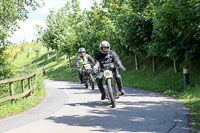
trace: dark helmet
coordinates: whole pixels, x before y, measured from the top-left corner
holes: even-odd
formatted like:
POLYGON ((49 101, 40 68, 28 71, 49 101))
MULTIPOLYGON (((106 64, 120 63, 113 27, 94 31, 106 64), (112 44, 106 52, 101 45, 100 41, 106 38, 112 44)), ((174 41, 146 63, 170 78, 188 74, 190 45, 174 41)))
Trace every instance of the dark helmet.
POLYGON ((100 49, 101 53, 106 54, 108 54, 110 50, 110 43, 106 41, 102 41, 100 44, 100 49))
POLYGON ((85 48, 79 48, 78 52, 80 56, 84 56, 86 52, 85 48))

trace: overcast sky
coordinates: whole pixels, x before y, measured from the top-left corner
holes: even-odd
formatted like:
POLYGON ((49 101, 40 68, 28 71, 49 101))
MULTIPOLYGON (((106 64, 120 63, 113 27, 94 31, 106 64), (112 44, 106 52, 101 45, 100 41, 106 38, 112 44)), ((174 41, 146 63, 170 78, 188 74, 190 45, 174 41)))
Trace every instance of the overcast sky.
MULTIPOLYGON (((25 22, 21 22, 19 23, 21 28, 20 30, 19 28, 9 40, 16 43, 21 41, 25 39, 25 41, 29 41, 37 39, 36 38, 35 33, 36 35, 36 31, 34 27, 37 24, 45 28, 46 27, 45 20, 45 19, 49 13, 49 9, 52 8, 58 9, 65 5, 66 2, 71 0, 44 0, 45 2, 45 6, 41 8, 39 8, 35 11, 31 11, 28 16, 29 16, 29 20, 28 18, 25 22)), ((87 8, 85 9, 90 9, 91 5, 92 7, 93 1, 91 0, 79 0, 80 2, 80 8, 82 9, 87 8)))

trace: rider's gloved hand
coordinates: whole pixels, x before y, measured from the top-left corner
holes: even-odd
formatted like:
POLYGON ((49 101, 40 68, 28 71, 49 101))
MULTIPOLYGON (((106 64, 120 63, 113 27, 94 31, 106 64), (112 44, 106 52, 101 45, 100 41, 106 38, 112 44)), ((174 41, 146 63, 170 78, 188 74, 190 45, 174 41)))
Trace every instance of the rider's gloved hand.
POLYGON ((125 71, 126 69, 124 66, 120 65, 119 68, 120 69, 125 71))
POLYGON ((126 69, 122 64, 121 62, 116 62, 119 69, 122 70, 126 70, 126 69))
POLYGON ((98 70, 97 72, 97 69, 93 68, 93 69, 92 73, 95 74, 97 74, 98 70))
POLYGON ((81 67, 77 67, 78 71, 81 71, 81 67))

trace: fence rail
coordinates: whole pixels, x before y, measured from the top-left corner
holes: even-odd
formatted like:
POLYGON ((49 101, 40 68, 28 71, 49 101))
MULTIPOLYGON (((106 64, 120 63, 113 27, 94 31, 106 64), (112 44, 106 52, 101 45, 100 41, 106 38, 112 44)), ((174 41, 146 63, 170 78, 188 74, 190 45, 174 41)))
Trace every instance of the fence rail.
POLYGON ((10 96, 5 97, 0 99, 0 103, 10 100, 11 100, 12 104, 14 100, 27 96, 27 95, 32 93, 34 90, 36 86, 35 83, 33 86, 32 83, 32 79, 35 79, 36 73, 35 71, 34 73, 28 74, 24 76, 11 79, 3 80, 0 81, 0 85, 6 84, 10 84, 9 85, 10 96), (14 90, 13 83, 15 82, 19 82, 17 81, 21 81, 21 87, 22 93, 14 95, 16 94, 14 94, 14 90), (24 82, 26 80, 28 79, 28 90, 25 91, 25 87, 24 82))

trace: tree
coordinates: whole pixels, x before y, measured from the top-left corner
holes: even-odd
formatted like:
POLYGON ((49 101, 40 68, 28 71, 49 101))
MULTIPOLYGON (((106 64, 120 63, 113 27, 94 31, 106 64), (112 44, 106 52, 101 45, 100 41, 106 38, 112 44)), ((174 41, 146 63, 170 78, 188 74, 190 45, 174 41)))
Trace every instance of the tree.
POLYGON ((28 8, 31 10, 35 10, 36 8, 40 6, 40 4, 34 0, 1 0, 0 3, 1 7, 0 5, 0 79, 2 79, 7 78, 11 76, 11 69, 9 64, 6 60, 6 56, 4 52, 6 48, 7 42, 8 42, 7 39, 17 28, 19 28, 18 22, 26 20, 28 18, 27 15, 29 11, 28 12, 28 8))
POLYGON ((1 6, 0 7, 0 41, 1 45, 5 39, 6 40, 8 36, 14 32, 18 28, 19 28, 18 22, 26 20, 28 17, 27 15, 29 11, 28 12, 28 8, 31 8, 31 10, 37 10, 35 9, 41 5, 35 0, 16 0, 18 1, 12 0, 1 0, 0 3, 1 6))
POLYGON ((152 27, 151 19, 147 16, 146 12, 146 8, 149 2, 149 1, 145 0, 139 1, 134 0, 134 1, 113 0, 104 0, 103 2, 105 7, 108 11, 111 19, 115 25, 116 29, 116 33, 115 40, 119 39, 118 48, 121 44, 122 46, 120 47, 121 51, 120 53, 126 54, 129 53, 131 54, 135 54, 136 71, 138 68, 138 56, 139 54, 146 55, 146 49, 145 51, 146 46, 150 41, 151 37, 152 27))
POLYGON ((190 60, 195 58, 199 56, 198 50, 199 51, 200 50, 199 43, 198 44, 199 38, 195 35, 199 34, 199 30, 198 26, 199 24, 200 16, 198 15, 200 11, 199 8, 200 7, 197 1, 195 0, 184 0, 178 1, 168 0, 159 5, 157 3, 153 3, 151 7, 152 9, 151 16, 152 14, 153 25, 152 42, 149 46, 148 50, 150 55, 165 56, 166 56, 173 60, 176 65, 176 60, 184 60, 188 59, 190 60))

